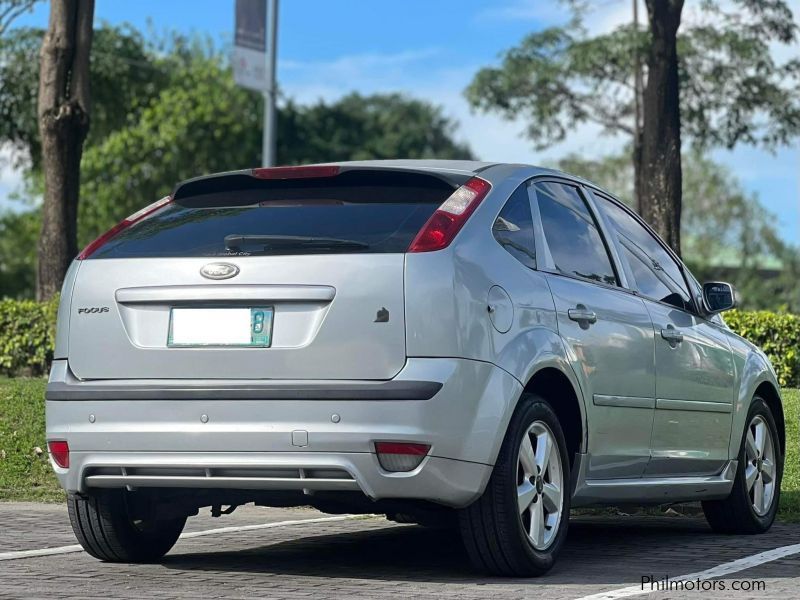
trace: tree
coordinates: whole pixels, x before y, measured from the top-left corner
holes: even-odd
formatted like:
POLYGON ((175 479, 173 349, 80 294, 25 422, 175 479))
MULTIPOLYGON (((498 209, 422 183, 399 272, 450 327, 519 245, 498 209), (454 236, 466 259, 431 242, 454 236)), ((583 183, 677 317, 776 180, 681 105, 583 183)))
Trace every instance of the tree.
MULTIPOLYGON (((800 251, 782 241, 774 225, 776 218, 763 205, 755 195, 746 193, 731 170, 694 151, 684 157, 683 187, 682 194, 684 205, 681 236, 684 243, 684 259, 694 274, 702 280, 729 279, 740 292, 740 298, 745 308, 776 310, 782 308, 800 312, 800 251)), ((581 176, 603 187, 631 206, 634 202, 634 172, 628 157, 625 152, 595 160, 586 160, 571 154, 558 162, 558 168, 581 176)))
POLYGON ((42 215, 42 226, 38 249, 37 298, 46 301, 58 292, 68 267, 77 252, 77 223, 81 158, 83 143, 89 129, 90 91, 89 86, 89 59, 93 30, 94 0, 52 0, 48 30, 45 35, 41 51, 40 83, 38 97, 38 116, 42 147, 42 159, 45 187, 42 215))
POLYGON ((734 8, 724 11, 722 2, 706 0, 696 5, 698 18, 680 25, 679 0, 648 1, 649 27, 644 31, 625 24, 606 34, 590 36, 581 24, 581 12, 566 26, 548 28, 529 35, 503 55, 500 66, 480 69, 466 91, 467 100, 478 110, 496 112, 511 121, 522 117, 529 123, 524 132, 539 150, 563 141, 574 125, 588 122, 599 126, 604 134, 626 136, 630 142, 631 158, 638 181, 657 179, 649 190, 642 189, 637 201, 640 210, 672 244, 674 232, 679 231, 679 168, 661 172, 663 150, 651 141, 647 160, 643 146, 645 139, 663 142, 663 135, 669 135, 668 153, 676 160, 681 134, 700 150, 714 145, 731 148, 742 142, 774 150, 800 133, 800 59, 779 63, 772 57, 771 46, 790 44, 797 40, 797 26, 785 0, 734 0, 734 8), (635 56, 646 56, 648 69, 645 95, 646 129, 641 140, 635 139, 635 56), (665 193, 672 203, 664 211, 664 219, 650 214, 641 202, 661 203, 665 193), (671 48, 673 31, 677 31, 675 52, 671 48), (670 102, 670 107, 657 107, 658 101, 670 102))
POLYGON ((440 107, 396 93, 367 96, 352 93, 331 104, 321 101, 311 106, 299 106, 290 100, 280 111, 278 159, 285 164, 347 160, 394 158, 423 158, 468 159, 474 156, 467 145, 453 141, 455 124, 443 115, 440 107))
POLYGON ((677 32, 680 25, 684 0, 646 0, 649 17, 650 41, 647 63, 648 75, 643 95, 643 117, 640 140, 634 140, 640 147, 637 178, 639 195, 637 199, 641 214, 677 253, 681 252, 680 236, 682 171, 681 167, 680 96, 678 69, 677 32))

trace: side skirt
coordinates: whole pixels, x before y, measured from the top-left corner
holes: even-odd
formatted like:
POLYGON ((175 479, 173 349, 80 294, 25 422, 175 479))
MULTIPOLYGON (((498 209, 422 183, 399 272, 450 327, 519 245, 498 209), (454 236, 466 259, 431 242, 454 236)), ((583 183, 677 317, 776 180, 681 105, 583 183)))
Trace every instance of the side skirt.
POLYGON ((656 504, 726 498, 730 494, 736 474, 737 460, 729 460, 718 474, 709 476, 671 477, 658 478, 651 477, 624 479, 593 480, 585 478, 589 462, 587 454, 576 454, 573 469, 573 494, 572 507, 615 504, 656 504))

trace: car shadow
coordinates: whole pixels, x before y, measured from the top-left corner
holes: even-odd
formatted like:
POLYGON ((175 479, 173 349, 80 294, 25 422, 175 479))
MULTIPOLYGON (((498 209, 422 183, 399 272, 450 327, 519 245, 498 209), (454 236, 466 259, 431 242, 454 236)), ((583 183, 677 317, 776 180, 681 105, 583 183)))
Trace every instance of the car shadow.
MULTIPOLYGON (((416 526, 398 525, 381 528, 333 534, 309 535, 286 541, 239 550, 169 554, 162 563, 166 568, 189 571, 239 572, 310 577, 388 580, 403 582, 480 583, 509 583, 509 579, 479 577, 471 570, 458 531, 431 529, 416 526)), ((775 546, 764 536, 722 536, 713 534, 702 519, 645 517, 639 518, 579 517, 572 522, 567 542, 555 568, 537 581, 548 584, 575 583, 576 572, 581 574, 581 584, 628 584, 653 571, 655 564, 675 575, 701 570, 741 556, 775 546), (761 538, 761 544, 749 553, 740 541, 761 538)))

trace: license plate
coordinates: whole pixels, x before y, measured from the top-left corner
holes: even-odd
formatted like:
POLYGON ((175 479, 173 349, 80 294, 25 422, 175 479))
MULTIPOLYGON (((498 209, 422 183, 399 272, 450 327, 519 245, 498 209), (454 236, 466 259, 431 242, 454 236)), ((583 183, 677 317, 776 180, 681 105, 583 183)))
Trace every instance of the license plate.
POLYGON ((168 341, 168 346, 173 347, 200 346, 224 346, 267 347, 271 346, 271 339, 274 311, 272 307, 249 308, 171 308, 168 341))

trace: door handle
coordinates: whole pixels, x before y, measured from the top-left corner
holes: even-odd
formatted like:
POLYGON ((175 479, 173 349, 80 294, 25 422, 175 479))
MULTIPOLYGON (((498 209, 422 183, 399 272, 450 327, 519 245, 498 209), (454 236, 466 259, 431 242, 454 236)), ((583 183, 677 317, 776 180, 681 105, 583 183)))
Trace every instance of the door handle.
POLYGON ((578 304, 576 308, 567 310, 569 319, 579 323, 582 329, 588 329, 589 325, 596 323, 597 317, 595 312, 587 309, 584 305, 578 304))
POLYGON ((675 329, 672 325, 668 325, 667 328, 661 329, 661 337, 668 342, 671 346, 675 346, 683 341, 683 334, 679 331, 675 329))

